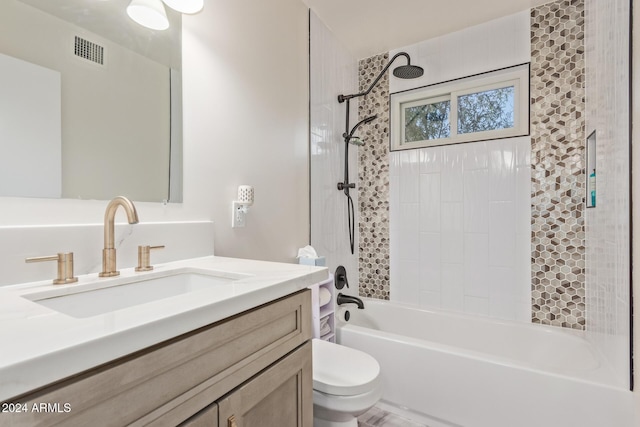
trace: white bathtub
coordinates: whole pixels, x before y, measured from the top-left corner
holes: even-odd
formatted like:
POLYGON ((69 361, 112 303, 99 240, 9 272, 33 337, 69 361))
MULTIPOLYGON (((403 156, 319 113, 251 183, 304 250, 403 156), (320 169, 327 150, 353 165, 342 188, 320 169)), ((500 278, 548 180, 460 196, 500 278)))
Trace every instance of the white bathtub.
POLYGON ((607 385, 608 371, 599 362, 588 343, 577 333, 554 327, 479 319, 471 316, 421 310, 385 301, 364 298, 365 310, 350 309, 351 319, 348 323, 338 322, 337 337, 339 343, 365 351, 375 357, 380 363, 384 388, 382 403, 414 415, 417 419, 428 420, 429 426, 502 427, 633 427, 633 394, 624 388, 607 385))

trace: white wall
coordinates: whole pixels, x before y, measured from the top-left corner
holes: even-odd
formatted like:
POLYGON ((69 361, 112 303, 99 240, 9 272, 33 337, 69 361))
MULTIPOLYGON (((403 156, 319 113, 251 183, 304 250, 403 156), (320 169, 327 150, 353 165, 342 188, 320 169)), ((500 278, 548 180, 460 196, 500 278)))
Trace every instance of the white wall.
POLYGON ((630 225, 629 210, 630 204, 629 181, 630 168, 629 159, 629 16, 631 12, 629 0, 618 0, 606 2, 587 0, 585 4, 585 44, 587 112, 586 119, 586 136, 596 130, 596 208, 586 209, 586 306, 587 336, 611 365, 617 383, 624 386, 629 385, 630 283, 630 225))
MULTIPOLYGON (((280 0, 269 2, 242 0, 233 2, 209 1, 203 12, 183 19, 184 159, 184 203, 164 205, 157 203, 137 203, 140 220, 144 222, 199 220, 214 220, 216 249, 218 255, 293 262, 299 247, 309 242, 308 149, 308 130, 307 9, 297 0, 280 0), (240 184, 252 184, 256 190, 256 201, 248 215, 246 229, 231 229, 231 203, 240 184)), ((20 240, 7 240, 4 229, 20 225, 53 224, 102 224, 107 201, 91 201, 0 198, 0 241, 4 247, 20 248, 20 240)), ((103 242, 100 235, 92 245, 99 257, 103 242)), ((12 268, 0 261, 0 268, 12 268)))
MULTIPOLYGON (((390 153, 390 193, 391 299, 427 307, 442 308, 508 319, 530 321, 531 310, 530 283, 530 137, 515 138, 390 153)), ((529 10, 523 12, 420 43, 391 51, 390 56, 402 51, 409 53, 413 63, 425 68, 424 76, 415 80, 391 79, 390 93, 406 90, 524 63, 530 61, 529 10)))
MULTIPOLYGON (((350 253, 347 217, 347 199, 343 192, 338 190, 336 184, 344 180, 344 142, 341 136, 345 129, 345 104, 339 104, 336 97, 340 94, 349 94, 357 92, 357 77, 358 63, 315 14, 311 11, 311 59, 311 155, 311 243, 320 255, 325 256, 330 271, 334 272, 339 265, 346 267, 351 293, 358 295, 358 229, 356 225, 355 255, 350 253)), ((357 174, 357 165, 358 151, 356 146, 351 146, 349 160, 350 170, 357 174)), ((357 116, 357 100, 351 104, 351 124, 357 116)), ((355 218, 358 218, 358 191, 352 191, 356 213, 355 218)))

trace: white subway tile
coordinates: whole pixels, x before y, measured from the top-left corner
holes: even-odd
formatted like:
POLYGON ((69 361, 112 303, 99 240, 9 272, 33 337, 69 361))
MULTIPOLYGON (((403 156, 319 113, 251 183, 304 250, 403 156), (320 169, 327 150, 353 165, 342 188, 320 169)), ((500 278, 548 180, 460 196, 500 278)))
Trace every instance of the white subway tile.
POLYGON ((399 249, 400 260, 405 261, 409 260, 414 261, 418 261, 419 257, 420 244, 419 223, 419 204, 409 204, 401 203, 400 208, 400 214, 399 239, 401 243, 399 249))
POLYGON ((467 171, 464 175, 464 207, 464 232, 470 232, 485 233, 489 231, 489 208, 488 195, 489 191, 488 184, 488 170, 479 170, 467 171))
POLYGON ((464 233, 461 231, 449 231, 441 233, 441 258, 443 262, 454 263, 462 263, 463 261, 464 238, 463 237, 464 233))
POLYGON ((458 264, 442 263, 442 273, 441 278, 442 282, 441 287, 441 304, 443 309, 458 311, 464 311, 464 279, 463 264, 458 264))
POLYGON ((420 190, 419 200, 420 204, 420 231, 440 232, 441 223, 440 216, 441 212, 440 205, 440 173, 435 173, 431 174, 419 174, 420 190))
POLYGON ((428 291, 420 291, 420 307, 427 309, 441 309, 441 296, 440 292, 428 291))
POLYGON ((513 202, 489 202, 489 264, 492 266, 507 266, 511 267, 515 266, 515 246, 516 244, 515 211, 513 202))
POLYGON ((463 250, 464 246, 463 241, 463 206, 462 202, 443 202, 441 206, 441 256, 442 262, 455 263, 463 264, 463 250))
POLYGON ((410 304, 418 304, 420 292, 419 287, 419 262, 415 261, 400 261, 399 266, 399 288, 394 288, 396 292, 391 292, 390 299, 394 301, 407 303, 410 304))
POLYGON ((465 313, 469 314, 473 314, 485 316, 489 316, 489 303, 488 298, 484 298, 465 295, 464 300, 464 309, 465 313))
POLYGON ((417 203, 419 198, 419 156, 416 150, 407 150, 402 152, 401 151, 400 172, 400 203, 417 203))
POLYGON ((515 147, 516 155, 516 166, 518 167, 531 166, 531 136, 523 136, 521 137, 513 138, 512 140, 515 147))
POLYGON ((399 176, 400 174, 401 162, 400 152, 396 151, 389 153, 389 175, 392 176, 399 176))
POLYGON ((474 142, 465 144, 463 167, 464 171, 479 169, 487 169, 489 162, 489 152, 487 148, 487 141, 481 141, 479 142, 474 142))
POLYGON ((532 307, 531 300, 525 302, 514 302, 515 310, 516 310, 514 320, 521 322, 527 323, 531 323, 532 307))
POLYGON ((439 292, 441 288, 441 256, 440 243, 441 237, 440 233, 420 233, 420 281, 422 290, 437 291, 439 292))
POLYGON ((515 320, 516 316, 516 308, 513 299, 498 296, 498 297, 491 296, 489 299, 489 316, 492 317, 505 320, 515 320))
POLYGON ((517 284, 515 280, 515 269, 512 267, 496 267, 493 266, 489 267, 490 287, 490 299, 508 299, 513 300, 515 299, 517 284))
POLYGON ((464 152, 460 146, 448 146, 444 148, 444 153, 441 172, 441 197, 442 201, 462 201, 463 197, 463 160, 464 152))
POLYGON ((531 227, 531 219, 532 215, 531 206, 531 169, 529 165, 525 166, 519 167, 516 168, 516 197, 515 201, 516 229, 518 233, 530 233, 531 227))
POLYGON ((464 233, 464 288, 466 296, 471 296, 487 298, 489 295, 490 281, 488 261, 488 234, 484 233, 464 233))
POLYGON ((442 147, 431 147, 427 148, 423 148, 419 150, 420 160, 420 173, 437 173, 441 172, 443 159, 444 151, 442 147))
POLYGON ((530 304, 531 298, 531 261, 532 253, 530 233, 523 234, 518 231, 516 235, 515 264, 515 283, 517 284, 514 296, 516 301, 523 302, 530 304))
POLYGON ((516 164, 516 155, 514 145, 510 138, 493 142, 489 146, 490 150, 489 159, 489 200, 496 201, 511 201, 515 200, 516 164))

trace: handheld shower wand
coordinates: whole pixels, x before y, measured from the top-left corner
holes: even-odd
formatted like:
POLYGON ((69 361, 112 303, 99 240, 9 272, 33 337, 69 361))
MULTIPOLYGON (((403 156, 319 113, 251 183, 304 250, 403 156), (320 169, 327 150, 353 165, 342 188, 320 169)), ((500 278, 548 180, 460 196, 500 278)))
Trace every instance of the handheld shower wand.
POLYGON ((368 95, 396 59, 401 56, 407 57, 407 65, 396 67, 393 71, 394 76, 405 79, 421 77, 425 71, 422 68, 411 64, 410 56, 404 52, 400 52, 394 56, 382 70, 367 90, 363 92, 349 95, 338 95, 338 102, 342 103, 346 101, 346 129, 342 136, 343 136, 345 144, 345 156, 344 181, 337 184, 338 190, 343 191, 347 198, 348 223, 350 246, 351 253, 354 254, 355 238, 355 213, 354 204, 351 196, 349 190, 356 187, 356 184, 349 181, 349 168, 348 164, 349 160, 349 144, 360 146, 365 144, 355 135, 356 130, 362 125, 371 122, 377 118, 377 115, 369 116, 360 121, 351 129, 349 129, 349 119, 350 99, 368 95))

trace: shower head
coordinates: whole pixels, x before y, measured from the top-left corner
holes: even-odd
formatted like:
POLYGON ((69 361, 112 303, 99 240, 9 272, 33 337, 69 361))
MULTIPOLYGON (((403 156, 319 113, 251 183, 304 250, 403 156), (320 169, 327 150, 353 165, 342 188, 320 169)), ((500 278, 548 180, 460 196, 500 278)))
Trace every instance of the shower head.
POLYGON ((363 123, 369 123, 377 118, 377 115, 373 115, 373 116, 366 117, 362 122, 363 123))
POLYGON ((410 55, 405 52, 399 52, 392 57, 387 64, 381 71, 371 84, 368 89, 363 92, 347 95, 338 95, 338 102, 342 103, 356 97, 365 96, 369 94, 392 64, 398 57, 403 56, 407 59, 407 65, 396 67, 393 71, 394 76, 404 79, 412 79, 420 77, 424 74, 424 70, 422 67, 411 65, 410 55))
POLYGON ((358 137, 356 136, 354 136, 350 138, 348 142, 353 145, 358 146, 364 146, 365 144, 365 142, 358 137))
POLYGON ((407 64, 409 65, 405 65, 397 67, 393 70, 393 75, 399 78, 406 79, 412 79, 421 77, 424 73, 424 69, 418 66, 407 64))

